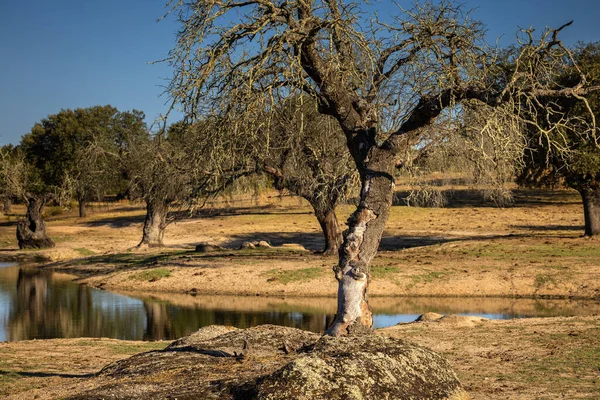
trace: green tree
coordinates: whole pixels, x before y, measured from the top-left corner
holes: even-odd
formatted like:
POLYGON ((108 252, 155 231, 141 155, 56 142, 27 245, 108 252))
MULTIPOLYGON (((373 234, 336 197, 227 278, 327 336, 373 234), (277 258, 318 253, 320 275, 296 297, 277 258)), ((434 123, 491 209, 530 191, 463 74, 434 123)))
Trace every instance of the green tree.
POLYGON ((168 225, 184 212, 191 213, 201 199, 218 193, 225 185, 220 183, 220 179, 228 179, 230 183, 234 178, 229 170, 225 170, 225 161, 223 156, 217 156, 218 150, 202 139, 205 131, 215 129, 215 125, 209 121, 189 126, 182 122, 171 125, 165 134, 144 137, 136 136, 128 139, 120 156, 123 173, 128 182, 128 192, 130 197, 143 200, 146 205, 146 214, 143 227, 143 235, 138 247, 163 247, 164 233, 168 225), (220 161, 219 165, 220 171, 210 169, 216 164, 210 160, 216 156, 220 161), (169 213, 177 209, 181 213, 169 213))
POLYGON ((79 217, 86 217, 86 203, 94 198, 101 198, 105 191, 115 190, 120 171, 114 167, 114 159, 107 158, 107 154, 120 152, 128 136, 148 135, 141 111, 121 112, 109 105, 71 110, 63 110, 44 119, 33 127, 31 132, 23 137, 20 145, 30 163, 36 168, 40 179, 49 191, 59 194, 65 194, 61 198, 68 197, 72 194, 79 203, 79 217))

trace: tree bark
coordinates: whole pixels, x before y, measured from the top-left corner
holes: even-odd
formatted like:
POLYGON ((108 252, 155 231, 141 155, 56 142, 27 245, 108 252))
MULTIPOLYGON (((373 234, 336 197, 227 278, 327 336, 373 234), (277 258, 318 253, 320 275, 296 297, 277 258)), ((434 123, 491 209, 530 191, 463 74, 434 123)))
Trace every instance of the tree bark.
POLYGON ((12 208, 12 203, 10 198, 5 198, 3 202, 3 211, 5 215, 11 212, 12 208))
POLYGON ((84 218, 87 217, 87 212, 86 201, 82 199, 80 199, 79 201, 78 199, 79 211, 79 216, 80 218, 84 218))
POLYGON ((316 217, 322 229, 325 240, 325 247, 322 254, 329 255, 338 254, 339 248, 343 241, 342 234, 335 211, 335 207, 330 205, 311 204, 313 207, 316 217))
POLYGON ((348 221, 349 228, 344 234, 344 240, 340 253, 339 264, 334 269, 338 285, 338 306, 336 316, 332 324, 324 334, 335 336, 364 333, 370 331, 373 323, 372 315, 368 302, 368 287, 371 275, 370 266, 379 246, 385 225, 389 216, 392 203, 394 184, 393 173, 395 162, 393 152, 374 146, 370 150, 365 162, 358 167, 360 172, 362 185, 359 205, 348 221))
POLYGON ((143 229, 143 236, 141 241, 138 246, 139 247, 145 246, 152 247, 162 247, 163 245, 164 230, 166 229, 167 224, 166 220, 168 211, 168 205, 158 201, 151 201, 147 200, 146 214, 143 229))
POLYGON ((585 228, 585 236, 590 237, 600 234, 600 188, 595 188, 588 185, 585 185, 578 189, 582 197, 584 210, 585 228))
POLYGON ((17 225, 17 232, 16 232, 18 243, 20 249, 31 248, 46 248, 55 246, 54 242, 49 238, 46 232, 46 226, 42 217, 43 209, 46 203, 46 199, 30 196, 27 203, 27 211, 26 218, 19 221, 17 225))

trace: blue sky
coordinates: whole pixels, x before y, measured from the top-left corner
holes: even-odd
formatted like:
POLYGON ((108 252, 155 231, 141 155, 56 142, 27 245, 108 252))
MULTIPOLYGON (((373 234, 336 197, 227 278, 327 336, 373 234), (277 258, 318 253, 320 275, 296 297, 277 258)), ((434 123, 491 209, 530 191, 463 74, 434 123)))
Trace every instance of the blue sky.
MULTIPOLYGON (((171 72, 166 64, 152 65, 148 63, 164 58, 173 44, 177 25, 171 20, 155 21, 164 14, 166 0, 38 0, 18 1, 0 0, 0 144, 15 143, 39 120, 62 109, 110 104, 121 110, 139 109, 145 112, 149 123, 167 110, 167 97, 159 97, 171 72)), ((578 41, 600 41, 600 29, 597 20, 600 10, 600 0, 468 0, 464 2, 468 8, 475 8, 474 17, 483 21, 488 26, 488 37, 491 41, 504 34, 501 44, 512 43, 517 26, 543 29, 546 25, 556 27, 572 19, 576 22, 561 35, 566 44, 572 44, 578 41)), ((395 9, 390 0, 372 1, 373 6, 385 12, 395 9)), ((398 0, 404 6, 408 8, 411 2, 398 0)))

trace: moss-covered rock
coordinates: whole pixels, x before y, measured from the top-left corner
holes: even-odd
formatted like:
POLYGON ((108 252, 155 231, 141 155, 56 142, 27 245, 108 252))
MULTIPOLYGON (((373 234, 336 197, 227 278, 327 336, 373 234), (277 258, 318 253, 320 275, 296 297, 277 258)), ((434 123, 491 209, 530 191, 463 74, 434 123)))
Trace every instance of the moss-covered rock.
POLYGON ((297 329, 267 325, 244 330, 219 327, 208 327, 175 342, 165 350, 144 353, 108 365, 97 376, 82 383, 80 391, 72 399, 161 399, 166 398, 189 399, 461 399, 464 393, 453 371, 443 358, 430 350, 402 341, 372 335, 341 338, 321 337, 315 334, 297 329))

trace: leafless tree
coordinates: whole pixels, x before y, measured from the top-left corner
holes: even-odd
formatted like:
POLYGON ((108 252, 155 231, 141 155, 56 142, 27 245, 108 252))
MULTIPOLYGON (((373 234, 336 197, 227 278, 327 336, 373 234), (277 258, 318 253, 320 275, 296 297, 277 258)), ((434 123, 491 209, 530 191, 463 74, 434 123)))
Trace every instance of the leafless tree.
POLYGON ((345 138, 335 119, 319 113, 312 98, 305 96, 291 98, 279 105, 279 110, 274 114, 270 129, 261 130, 262 134, 257 137, 257 164, 259 171, 264 171, 272 177, 276 188, 280 190, 284 189, 307 200, 313 208, 316 217, 322 229, 325 240, 324 254, 337 254, 342 241, 342 232, 335 211, 340 202, 347 200, 357 186, 358 178, 345 143, 345 138))
POLYGON ((185 167, 185 151, 161 137, 148 138, 140 138, 128 146, 128 151, 122 154, 121 159, 125 175, 129 183, 128 193, 133 197, 142 199, 146 205, 146 213, 143 228, 143 235, 138 247, 160 247, 164 245, 163 241, 165 229, 171 220, 167 219, 169 211, 178 202, 185 202, 191 195, 191 189, 190 180, 185 167))
POLYGON ((9 150, 3 149, 0 153, 0 179, 5 187, 7 192, 11 193, 20 198, 25 202, 27 208, 26 217, 18 222, 16 233, 18 244, 21 249, 28 248, 40 248, 55 247, 54 243, 48 235, 46 230, 46 226, 43 216, 43 210, 48 201, 52 199, 52 194, 44 191, 44 185, 40 183, 33 167, 27 163, 25 156, 18 148, 9 150))
POLYGON ((391 207, 394 185, 393 175, 398 155, 410 143, 417 139, 420 129, 430 124, 447 110, 462 104, 478 102, 494 108, 509 104, 527 108, 539 96, 579 96, 590 91, 584 78, 574 87, 556 88, 553 84, 556 68, 569 54, 558 39, 559 29, 545 31, 536 39, 532 30, 523 31, 522 42, 508 56, 486 46, 483 26, 460 7, 448 1, 420 3, 382 21, 367 13, 369 6, 361 2, 333 0, 286 1, 264 0, 206 0, 190 2, 171 0, 171 13, 178 17, 181 25, 176 44, 168 59, 175 71, 168 90, 175 102, 180 104, 189 118, 194 119, 215 111, 243 116, 247 127, 269 124, 268 120, 252 122, 257 110, 273 108, 283 99, 303 92, 313 97, 318 104, 319 112, 335 118, 344 134, 361 180, 361 192, 358 207, 349 219, 335 275, 339 283, 337 317, 326 334, 339 335, 366 330, 372 326, 372 316, 367 300, 371 261, 376 253, 391 207))

